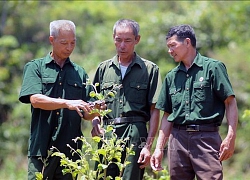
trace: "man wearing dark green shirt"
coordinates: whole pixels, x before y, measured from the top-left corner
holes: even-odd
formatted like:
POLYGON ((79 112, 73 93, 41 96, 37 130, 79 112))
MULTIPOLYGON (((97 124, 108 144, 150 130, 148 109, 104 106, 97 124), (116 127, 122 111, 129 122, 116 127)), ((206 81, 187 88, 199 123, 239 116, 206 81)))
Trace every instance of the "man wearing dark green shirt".
POLYGON ((151 167, 155 170, 162 170, 161 161, 163 157, 163 150, 166 142, 169 138, 168 153, 169 171, 171 180, 178 180, 182 179, 191 180, 195 178, 200 179, 214 179, 219 180, 223 179, 222 166, 221 161, 228 159, 233 155, 235 143, 238 114, 236 99, 229 79, 225 65, 221 62, 201 55, 196 51, 196 40, 193 28, 189 25, 179 25, 171 28, 166 37, 167 42, 168 52, 179 65, 168 73, 164 79, 162 88, 156 108, 165 111, 161 121, 161 125, 155 151, 151 159, 151 167), (228 125, 228 133, 225 139, 222 141, 218 131, 224 117, 225 111, 228 125))
MULTIPOLYGON (((131 142, 135 145, 133 149, 135 152, 135 156, 129 156, 130 164, 126 166, 122 178, 126 180, 142 180, 145 167, 149 164, 150 156, 150 150, 158 127, 159 117, 159 110, 155 109, 155 104, 158 96, 157 92, 161 84, 160 79, 159 69, 157 65, 140 57, 137 53, 134 52, 135 45, 139 43, 140 39, 138 23, 132 20, 122 19, 116 22, 113 29, 113 39, 116 47, 117 53, 114 57, 101 63, 98 67, 94 79, 94 83, 96 82, 101 83, 97 90, 105 95, 110 91, 117 86, 116 91, 116 97, 107 99, 106 103, 108 108, 112 110, 104 119, 104 125, 112 124, 115 129, 115 132, 119 138, 124 138, 129 137, 131 142), (149 122, 149 129, 147 132, 147 122, 149 122)), ((101 131, 99 119, 94 119, 92 122, 93 126, 92 135, 99 135, 101 131)), ((119 169, 115 166, 109 166, 107 174, 112 176, 114 178, 119 175, 119 169)), ((123 163, 126 151, 125 149, 122 158, 123 163)))
POLYGON ((57 20, 50 23, 50 35, 49 40, 53 49, 48 55, 42 58, 30 61, 25 65, 22 85, 19 100, 23 103, 31 103, 31 111, 32 115, 31 124, 31 128, 28 152, 28 179, 31 180, 36 179, 35 172, 43 172, 43 178, 52 180, 59 179, 72 179, 71 174, 67 174, 63 176, 59 157, 49 157, 45 167, 43 163, 39 158, 45 159, 48 155, 48 151, 53 145, 68 157, 75 159, 71 154, 67 144, 76 149, 77 149, 80 144, 73 142, 72 139, 82 136, 81 127, 81 117, 89 120, 94 118, 95 114, 90 115, 89 113, 93 108, 86 102, 87 100, 89 90, 86 88, 85 83, 88 76, 83 68, 71 61, 69 57, 74 49, 76 42, 75 29, 75 25, 72 21, 64 20, 57 20))

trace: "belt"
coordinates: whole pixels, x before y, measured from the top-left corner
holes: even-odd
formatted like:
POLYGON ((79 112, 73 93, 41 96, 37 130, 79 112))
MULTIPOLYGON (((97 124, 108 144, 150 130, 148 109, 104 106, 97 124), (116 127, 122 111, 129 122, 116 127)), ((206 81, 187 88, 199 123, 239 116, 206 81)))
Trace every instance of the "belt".
POLYGON ((127 123, 139 122, 143 122, 147 123, 146 122, 145 118, 141 117, 131 116, 133 117, 120 117, 112 119, 104 119, 103 121, 104 125, 118 124, 127 123))
POLYGON ((194 125, 196 124, 184 125, 175 124, 172 126, 176 129, 189 131, 188 132, 206 131, 210 131, 210 132, 214 131, 218 131, 219 130, 219 126, 218 126, 214 124, 210 124, 194 125))

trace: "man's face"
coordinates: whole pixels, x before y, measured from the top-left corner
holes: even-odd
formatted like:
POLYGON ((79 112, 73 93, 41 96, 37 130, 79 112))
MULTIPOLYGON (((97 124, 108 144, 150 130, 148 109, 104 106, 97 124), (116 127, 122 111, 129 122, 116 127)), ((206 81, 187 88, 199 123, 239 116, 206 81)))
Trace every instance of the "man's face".
POLYGON ((113 35, 114 42, 116 47, 117 53, 118 54, 120 59, 127 59, 132 57, 130 56, 133 56, 135 45, 139 42, 140 38, 139 34, 136 38, 135 36, 132 29, 128 27, 117 27, 116 30, 116 34, 113 35))
POLYGON ((179 62, 186 59, 187 52, 188 50, 185 42, 186 40, 182 41, 184 42, 178 41, 178 40, 176 35, 173 36, 168 39, 167 40, 167 44, 168 52, 172 58, 176 61, 174 62, 179 62))
POLYGON ((75 33, 72 31, 63 31, 61 30, 58 35, 59 36, 53 37, 55 36, 50 36, 50 43, 52 44, 53 50, 53 55, 54 59, 64 60, 68 58, 71 54, 73 51, 75 47, 76 41, 75 33))

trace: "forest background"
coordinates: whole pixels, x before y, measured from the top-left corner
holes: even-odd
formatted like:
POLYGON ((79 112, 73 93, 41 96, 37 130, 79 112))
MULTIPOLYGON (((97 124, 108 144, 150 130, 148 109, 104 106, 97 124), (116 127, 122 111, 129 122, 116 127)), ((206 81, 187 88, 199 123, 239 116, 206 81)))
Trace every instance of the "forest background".
MULTIPOLYGON (((33 59, 45 56, 51 49, 48 39, 50 21, 57 19, 69 19, 75 22, 77 29, 77 45, 72 55, 71 59, 85 68, 92 79, 98 63, 111 57, 116 53, 112 38, 112 31, 113 25, 119 18, 129 18, 138 21, 141 27, 141 40, 136 49, 139 55, 158 64, 163 78, 170 69, 176 66, 175 62, 168 56, 165 39, 165 35, 171 26, 179 24, 189 24, 194 27, 197 37, 199 53, 220 60, 225 63, 237 98, 239 111, 239 121, 235 154, 231 159, 223 162, 225 180, 239 180, 247 179, 250 174, 250 119, 243 117, 244 110, 249 109, 250 103, 249 99, 250 85, 249 77, 250 59, 249 51, 250 47, 250 19, 250 1, 48 1, 44 0, 28 1, 9 1, 1 0, 0 5, 0 143, 0 179, 17 180, 27 179, 27 144, 29 136, 30 116, 30 105, 23 104, 18 101, 18 97, 20 89, 24 64, 33 59)), ((86 121, 82 123, 85 137, 90 137, 91 123, 86 121)), ((227 131, 226 119, 219 130, 224 138, 227 131)), ((166 167, 166 157, 163 162, 166 167)), ((152 171, 148 167, 147 172, 152 171)))

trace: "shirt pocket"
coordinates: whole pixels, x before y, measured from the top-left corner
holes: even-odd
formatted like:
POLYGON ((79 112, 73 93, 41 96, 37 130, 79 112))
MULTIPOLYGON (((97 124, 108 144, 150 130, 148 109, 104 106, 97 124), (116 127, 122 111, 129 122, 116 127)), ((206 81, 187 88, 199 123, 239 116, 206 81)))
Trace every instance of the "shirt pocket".
POLYGON ((67 84, 69 88, 68 91, 66 88, 66 92, 67 91, 71 92, 67 94, 67 98, 70 99, 82 99, 83 97, 83 86, 82 82, 81 82, 74 80, 67 80, 67 84))
POLYGON ((171 98, 172 104, 172 105, 174 109, 180 107, 182 99, 181 88, 172 88, 169 90, 169 94, 171 98))
POLYGON ((43 77, 42 80, 42 90, 44 95, 50 95, 52 91, 55 84, 56 79, 55 78, 47 77, 43 77))
POLYGON ((194 88, 194 100, 197 102, 212 101, 212 93, 211 86, 209 81, 205 81, 201 82, 195 82, 193 86, 194 88))
POLYGON ((126 97, 130 103, 131 102, 142 104, 146 104, 147 100, 147 84, 139 82, 130 82, 130 88, 128 92, 127 93, 126 97))

